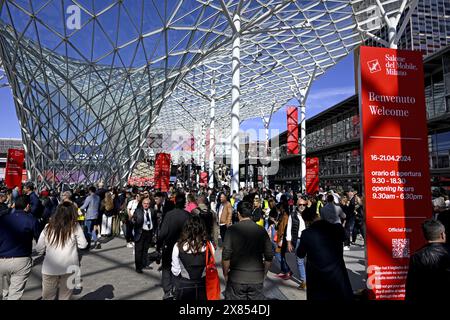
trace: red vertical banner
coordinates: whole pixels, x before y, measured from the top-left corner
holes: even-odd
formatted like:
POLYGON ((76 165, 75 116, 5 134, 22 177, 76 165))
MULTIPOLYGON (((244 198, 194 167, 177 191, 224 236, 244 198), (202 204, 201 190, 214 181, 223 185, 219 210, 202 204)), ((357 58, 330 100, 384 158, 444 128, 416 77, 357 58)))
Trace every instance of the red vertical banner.
POLYGON ((208 172, 204 171, 203 171, 201 172, 200 173, 200 177, 199 182, 201 186, 206 186, 208 182, 208 172))
POLYGON ((170 178, 170 165, 171 167, 170 161, 171 157, 170 154, 164 153, 157 153, 156 156, 155 163, 154 178, 155 188, 159 189, 164 192, 166 192, 169 190, 170 178))
POLYGON ((410 255, 426 243, 421 230, 421 223, 432 215, 430 185, 427 130, 422 56, 420 52, 406 51, 382 48, 360 47, 360 94, 361 136, 365 202, 364 206, 366 222, 366 247, 368 274, 367 282, 371 299, 401 300, 405 298, 405 287, 410 255))
POLYGON ((7 161, 6 165, 5 174, 5 183, 8 188, 13 188, 16 186, 21 186, 22 182, 23 170, 23 166, 25 155, 25 151, 22 149, 8 149, 7 161))
POLYGON ((298 135, 298 108, 294 106, 289 106, 291 107, 287 107, 287 154, 298 154, 299 152, 298 135))
POLYGON ((307 158, 306 161, 306 190, 307 194, 314 194, 318 192, 319 190, 319 159, 316 157, 312 158, 307 158))

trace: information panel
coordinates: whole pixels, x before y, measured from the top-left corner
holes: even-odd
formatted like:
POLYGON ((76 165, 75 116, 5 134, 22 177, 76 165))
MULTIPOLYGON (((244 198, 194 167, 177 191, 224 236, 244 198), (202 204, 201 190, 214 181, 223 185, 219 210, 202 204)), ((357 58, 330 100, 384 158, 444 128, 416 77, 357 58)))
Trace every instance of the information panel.
POLYGON ((8 149, 7 161, 6 165, 5 176, 5 183, 7 187, 12 189, 17 186, 21 187, 23 175, 23 167, 25 152, 23 149, 8 149))
POLYGON ((318 192, 319 190, 319 158, 315 157, 313 158, 306 158, 306 190, 307 194, 314 194, 318 192))
POLYGON ((402 300, 405 296, 405 286, 410 255, 426 243, 421 230, 421 225, 424 220, 431 217, 432 212, 431 203, 427 130, 422 55, 418 52, 369 47, 360 47, 360 109, 362 134, 361 141, 363 153, 363 167, 366 225, 366 241, 368 276, 367 282, 371 299, 402 300))

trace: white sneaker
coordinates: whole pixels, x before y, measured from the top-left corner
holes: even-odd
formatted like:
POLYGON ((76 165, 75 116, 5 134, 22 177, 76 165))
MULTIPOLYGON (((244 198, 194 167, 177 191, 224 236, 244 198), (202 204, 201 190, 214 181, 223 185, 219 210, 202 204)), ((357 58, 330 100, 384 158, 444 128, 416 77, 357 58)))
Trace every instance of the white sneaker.
POLYGON ((127 248, 133 248, 133 244, 131 243, 127 243, 126 247, 127 245, 127 248))
POLYGON ((350 247, 348 246, 344 246, 343 250, 346 251, 350 251, 350 247))

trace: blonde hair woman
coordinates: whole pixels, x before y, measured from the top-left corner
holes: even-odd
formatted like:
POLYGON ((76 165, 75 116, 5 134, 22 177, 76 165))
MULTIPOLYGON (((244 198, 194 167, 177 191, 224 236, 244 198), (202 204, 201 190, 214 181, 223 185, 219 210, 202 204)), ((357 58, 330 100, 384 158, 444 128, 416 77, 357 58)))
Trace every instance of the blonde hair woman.
POLYGON ((101 236, 104 237, 110 237, 112 234, 112 222, 114 214, 115 214, 113 196, 111 192, 107 192, 105 195, 105 199, 102 201, 101 206, 102 219, 101 232, 101 236))

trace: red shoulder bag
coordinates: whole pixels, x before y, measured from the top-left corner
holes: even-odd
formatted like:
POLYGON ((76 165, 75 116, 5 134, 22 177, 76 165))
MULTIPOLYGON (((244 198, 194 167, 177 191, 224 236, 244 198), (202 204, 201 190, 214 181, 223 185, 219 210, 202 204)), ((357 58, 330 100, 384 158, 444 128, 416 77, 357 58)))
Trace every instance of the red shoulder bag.
POLYGON ((206 251, 206 294, 208 300, 220 300, 220 282, 217 267, 216 269, 214 254, 213 256, 211 248, 211 244, 208 240, 206 251))

